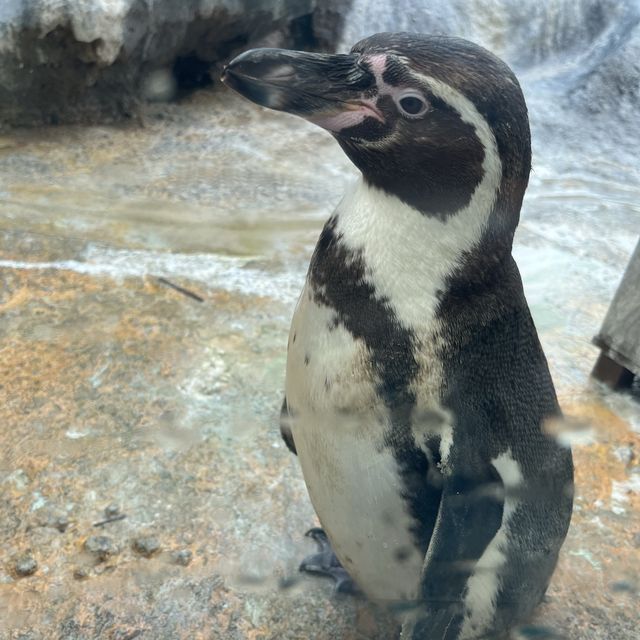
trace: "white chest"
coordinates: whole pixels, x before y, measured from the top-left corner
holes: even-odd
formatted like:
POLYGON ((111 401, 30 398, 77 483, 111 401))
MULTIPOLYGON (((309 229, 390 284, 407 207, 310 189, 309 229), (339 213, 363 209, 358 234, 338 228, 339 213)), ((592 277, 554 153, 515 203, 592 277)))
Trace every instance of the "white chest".
POLYGON ((372 598, 385 602, 402 601, 416 597, 423 557, 416 548, 410 532, 413 522, 402 497, 402 483, 392 451, 383 446, 383 435, 388 423, 387 411, 376 392, 377 376, 370 366, 368 349, 340 325, 334 326, 331 310, 310 300, 306 288, 299 302, 290 333, 286 392, 288 402, 293 409, 292 430, 299 458, 312 503, 339 559, 359 585, 372 598))

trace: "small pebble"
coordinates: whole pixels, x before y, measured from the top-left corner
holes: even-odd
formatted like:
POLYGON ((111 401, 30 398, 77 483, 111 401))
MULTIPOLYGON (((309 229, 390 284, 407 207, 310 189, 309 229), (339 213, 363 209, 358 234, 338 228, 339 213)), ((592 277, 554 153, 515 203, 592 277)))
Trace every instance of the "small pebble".
POLYGON ((55 517, 53 521, 53 525, 58 531, 62 533, 66 531, 70 523, 68 517, 65 515, 62 515, 55 517))
POLYGON ((153 536, 141 536, 133 540, 132 547, 136 552, 145 557, 149 558, 151 557, 160 551, 160 544, 157 538, 153 536))
POLYGON ((119 553, 119 549, 112 539, 106 536, 89 536, 84 543, 84 549, 88 552, 97 557, 98 561, 102 562, 119 553))
POLYGON ((90 574, 88 570, 82 567, 78 567, 74 570, 73 575, 73 577, 77 580, 83 580, 88 579, 90 574))
POLYGON ((118 505, 112 503, 112 504, 109 505, 104 509, 104 513, 107 518, 111 518, 116 516, 120 514, 120 509, 118 505))
POLYGON ((23 556, 16 561, 15 566, 15 573, 20 577, 25 577, 33 575, 38 569, 38 565, 36 561, 33 557, 29 556, 23 556))
POLYGON ((561 640, 562 637, 553 629, 545 626, 535 625, 526 625, 517 629, 516 634, 517 632, 516 638, 519 640, 561 640))
POLYGON ((191 563, 193 555, 189 549, 181 549, 173 552, 171 557, 174 564, 177 564, 183 566, 187 566, 191 563))
POLYGON ((611 583, 610 587, 613 592, 619 593, 623 592, 634 593, 636 592, 636 586, 632 582, 625 580, 621 580, 611 583))

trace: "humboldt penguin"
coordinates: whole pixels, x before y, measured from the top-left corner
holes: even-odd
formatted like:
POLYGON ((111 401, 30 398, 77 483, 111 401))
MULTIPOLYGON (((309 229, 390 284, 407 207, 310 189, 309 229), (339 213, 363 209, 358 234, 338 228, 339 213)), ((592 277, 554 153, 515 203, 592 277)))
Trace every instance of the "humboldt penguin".
POLYGON ((545 425, 561 416, 555 392, 511 250, 530 170, 531 154, 527 108, 518 80, 506 64, 483 48, 460 38, 384 32, 362 40, 347 54, 323 54, 271 49, 250 50, 234 59, 223 72, 223 82, 257 104, 300 116, 330 132, 362 175, 323 226, 294 315, 289 338, 282 430, 286 442, 298 456, 311 500, 337 560, 322 553, 306 567, 344 580, 347 574, 370 599, 393 606, 401 621, 403 640, 466 640, 499 636, 531 613, 546 591, 569 525, 573 492, 572 452, 557 442, 545 425))

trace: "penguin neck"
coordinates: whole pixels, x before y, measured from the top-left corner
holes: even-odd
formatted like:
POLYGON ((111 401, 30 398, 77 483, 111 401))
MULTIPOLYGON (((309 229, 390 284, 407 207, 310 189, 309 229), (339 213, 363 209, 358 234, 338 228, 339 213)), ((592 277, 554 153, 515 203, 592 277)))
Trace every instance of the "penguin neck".
POLYGON ((490 219, 494 212, 500 180, 499 176, 486 176, 474 194, 468 206, 445 218, 428 216, 405 203, 399 198, 369 184, 361 178, 339 204, 335 213, 335 230, 340 242, 348 252, 362 259, 365 269, 365 277, 374 290, 377 298, 385 301, 397 318, 405 327, 419 330, 430 324, 436 316, 439 303, 451 280, 460 270, 469 256, 476 253, 485 236, 490 219))

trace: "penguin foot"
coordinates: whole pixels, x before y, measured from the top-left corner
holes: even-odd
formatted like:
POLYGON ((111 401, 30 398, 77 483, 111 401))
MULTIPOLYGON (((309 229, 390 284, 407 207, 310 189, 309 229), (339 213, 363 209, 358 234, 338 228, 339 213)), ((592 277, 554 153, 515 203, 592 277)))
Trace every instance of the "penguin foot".
POLYGON ((334 581, 334 593, 342 595, 347 594, 356 595, 361 593, 334 553, 324 530, 320 528, 313 528, 305 533, 305 536, 313 539, 316 543, 318 547, 318 552, 307 556, 301 563, 299 569, 301 572, 328 577, 334 581))

